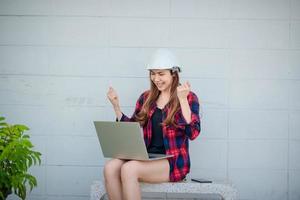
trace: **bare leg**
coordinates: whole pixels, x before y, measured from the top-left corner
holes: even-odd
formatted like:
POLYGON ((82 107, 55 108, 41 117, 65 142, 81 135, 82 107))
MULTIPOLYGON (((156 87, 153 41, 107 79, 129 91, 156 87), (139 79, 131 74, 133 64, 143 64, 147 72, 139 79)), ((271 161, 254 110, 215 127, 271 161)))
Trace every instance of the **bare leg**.
POLYGON ((140 200, 141 198, 141 194, 139 186, 139 181, 154 183, 164 182, 168 182, 169 180, 169 165, 168 160, 164 159, 163 160, 149 161, 129 161, 122 165, 121 170, 121 177, 123 189, 123 196, 125 200, 140 200))
POLYGON ((121 168, 125 161, 118 159, 112 159, 105 164, 104 169, 104 174, 106 191, 110 200, 122 200, 122 193, 121 174, 121 168))

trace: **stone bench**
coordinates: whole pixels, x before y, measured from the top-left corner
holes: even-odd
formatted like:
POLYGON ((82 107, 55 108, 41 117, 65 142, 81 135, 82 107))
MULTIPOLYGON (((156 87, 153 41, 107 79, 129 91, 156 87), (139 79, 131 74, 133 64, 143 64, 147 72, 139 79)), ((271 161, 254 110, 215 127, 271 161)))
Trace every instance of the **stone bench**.
MULTIPOLYGON (((196 196, 200 199, 223 200, 236 200, 238 197, 237 191, 231 184, 218 182, 210 183, 200 183, 188 181, 181 181, 183 182, 171 183, 173 182, 154 184, 144 183, 140 183, 142 193, 165 193, 166 195, 164 199, 168 199, 168 194, 185 194, 196 196)), ((91 186, 90 200, 104 200, 106 195, 104 194, 106 193, 105 189, 104 182, 100 181, 95 181, 91 186)))

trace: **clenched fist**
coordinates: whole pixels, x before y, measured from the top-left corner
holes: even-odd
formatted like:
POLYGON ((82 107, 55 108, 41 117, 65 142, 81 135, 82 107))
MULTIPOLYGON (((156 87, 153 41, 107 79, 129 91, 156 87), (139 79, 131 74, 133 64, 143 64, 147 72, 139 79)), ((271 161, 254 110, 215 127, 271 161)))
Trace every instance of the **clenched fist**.
POLYGON ((190 83, 189 82, 185 82, 184 84, 178 86, 177 89, 177 95, 179 99, 179 100, 184 99, 186 99, 191 89, 190 83))

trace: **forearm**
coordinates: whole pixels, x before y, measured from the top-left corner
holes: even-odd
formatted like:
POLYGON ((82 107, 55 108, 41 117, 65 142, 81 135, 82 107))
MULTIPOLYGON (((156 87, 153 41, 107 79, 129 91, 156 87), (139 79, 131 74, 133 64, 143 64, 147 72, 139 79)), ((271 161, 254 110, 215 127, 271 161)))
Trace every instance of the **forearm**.
POLYGON ((122 116, 123 115, 121 110, 120 107, 121 106, 115 106, 113 107, 117 118, 119 121, 121 120, 122 116))
POLYGON ((182 98, 184 99, 179 99, 180 104, 181 108, 182 114, 184 118, 188 124, 191 122, 191 111, 187 98, 182 98))

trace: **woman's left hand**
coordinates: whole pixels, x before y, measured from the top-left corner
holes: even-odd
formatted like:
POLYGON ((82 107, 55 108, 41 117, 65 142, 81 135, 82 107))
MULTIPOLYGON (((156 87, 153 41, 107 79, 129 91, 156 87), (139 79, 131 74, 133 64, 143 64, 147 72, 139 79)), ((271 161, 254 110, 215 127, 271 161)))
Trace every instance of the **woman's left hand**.
POLYGON ((191 89, 191 86, 189 82, 188 81, 186 82, 182 85, 179 85, 177 88, 177 95, 180 101, 181 98, 182 99, 186 99, 191 89))

